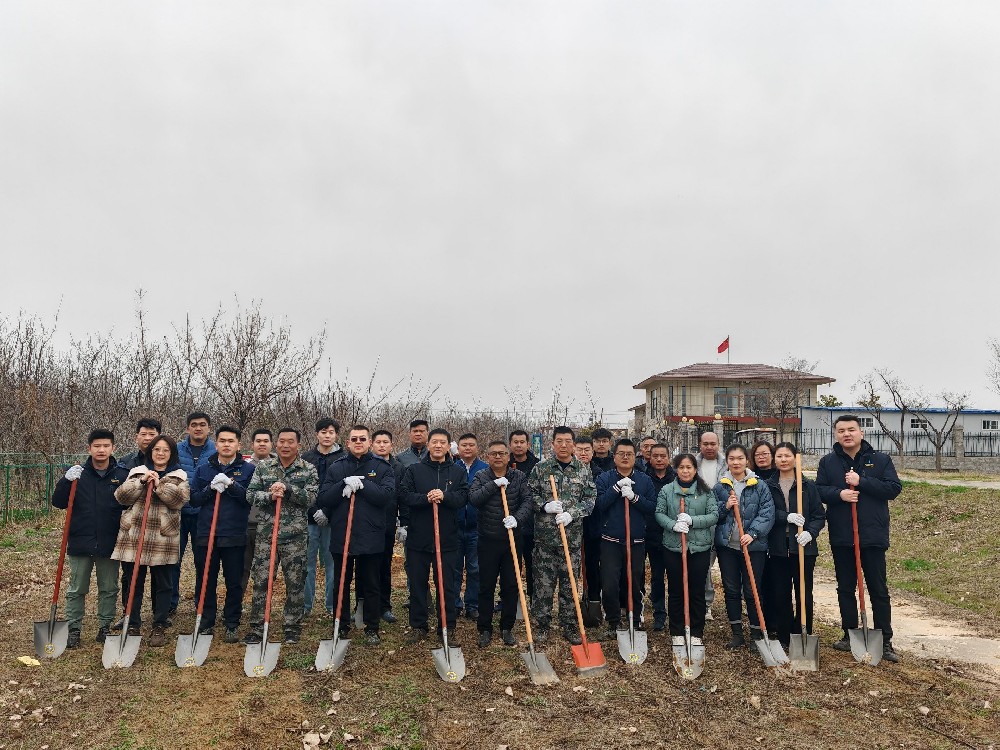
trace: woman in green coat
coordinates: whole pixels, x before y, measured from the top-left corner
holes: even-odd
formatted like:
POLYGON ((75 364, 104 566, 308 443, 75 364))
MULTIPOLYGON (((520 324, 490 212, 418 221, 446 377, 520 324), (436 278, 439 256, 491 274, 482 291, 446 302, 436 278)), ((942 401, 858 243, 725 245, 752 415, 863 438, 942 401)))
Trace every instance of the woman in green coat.
POLYGON ((663 538, 665 565, 668 582, 668 622, 673 645, 684 645, 684 614, 683 569, 681 555, 681 533, 687 536, 688 593, 691 619, 692 645, 702 645, 706 612, 705 581, 708 574, 715 525, 718 520, 718 506, 713 492, 698 475, 696 457, 688 452, 677 456, 672 463, 677 475, 675 481, 663 487, 658 495, 655 518, 664 531, 663 538), (682 497, 684 502, 684 512, 680 510, 682 497))

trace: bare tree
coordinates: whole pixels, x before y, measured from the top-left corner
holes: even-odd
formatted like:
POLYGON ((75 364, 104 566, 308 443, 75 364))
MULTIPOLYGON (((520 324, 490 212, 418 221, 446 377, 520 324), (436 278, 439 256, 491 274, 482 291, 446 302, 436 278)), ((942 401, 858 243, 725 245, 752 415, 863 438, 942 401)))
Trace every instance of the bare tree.
MULTIPOLYGON (((781 375, 775 380, 768 384, 767 394, 761 400, 761 408, 776 422, 779 440, 784 439, 786 425, 788 421, 798 416, 800 406, 805 403, 807 391, 811 386, 802 380, 814 372, 818 364, 799 357, 788 355, 778 366, 781 375)), ((758 420, 758 425, 764 422, 758 420)))
POLYGON ((896 446, 901 468, 905 466, 905 428, 907 416, 926 408, 926 401, 919 393, 908 386, 889 368, 875 368, 861 377, 851 389, 860 393, 857 403, 873 416, 892 443, 896 446), (899 428, 894 430, 888 423, 883 399, 885 395, 899 413, 899 428))
POLYGON ((935 469, 940 471, 942 467, 942 459, 944 446, 953 433, 961 412, 969 405, 970 393, 958 393, 945 391, 938 395, 945 405, 946 415, 941 427, 936 426, 925 409, 914 408, 914 412, 920 419, 922 428, 935 449, 935 469))
POLYGON ((987 373, 988 382, 990 389, 997 393, 1000 393, 1000 341, 996 338, 990 338, 988 342, 991 358, 988 366, 987 373))
POLYGON ((819 396, 819 405, 828 408, 833 408, 843 406, 843 402, 837 397, 831 394, 827 394, 819 396))

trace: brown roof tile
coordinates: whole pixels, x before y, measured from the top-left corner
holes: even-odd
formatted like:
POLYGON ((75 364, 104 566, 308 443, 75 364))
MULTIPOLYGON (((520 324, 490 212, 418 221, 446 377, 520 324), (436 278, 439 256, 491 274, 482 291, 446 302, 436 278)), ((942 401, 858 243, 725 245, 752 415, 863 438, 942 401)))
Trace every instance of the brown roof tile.
MULTIPOLYGON (((663 380, 724 380, 771 381, 788 379, 790 372, 776 366, 761 364, 727 363, 696 363, 650 376, 632 388, 641 390, 653 382, 663 380)), ((820 385, 835 382, 835 378, 809 373, 797 372, 798 379, 811 384, 820 385)))

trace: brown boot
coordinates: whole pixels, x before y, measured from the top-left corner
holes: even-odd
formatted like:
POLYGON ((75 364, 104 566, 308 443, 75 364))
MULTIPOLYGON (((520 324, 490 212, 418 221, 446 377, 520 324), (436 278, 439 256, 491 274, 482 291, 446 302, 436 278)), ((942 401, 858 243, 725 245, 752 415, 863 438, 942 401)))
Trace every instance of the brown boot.
POLYGON ((165 626, 154 624, 150 635, 149 644, 152 647, 161 647, 166 645, 167 639, 165 626))

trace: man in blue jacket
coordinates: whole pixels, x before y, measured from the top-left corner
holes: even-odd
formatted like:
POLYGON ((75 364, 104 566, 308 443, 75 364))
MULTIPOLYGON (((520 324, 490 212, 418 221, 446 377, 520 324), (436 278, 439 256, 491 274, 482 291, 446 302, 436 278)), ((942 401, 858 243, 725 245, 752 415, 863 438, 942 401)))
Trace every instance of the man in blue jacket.
POLYGON ((861 564, 871 603, 874 628, 883 631, 883 659, 894 663, 900 660, 892 645, 891 609, 886 570, 886 551, 889 546, 889 502, 900 494, 902 486, 890 457, 876 450, 864 439, 858 416, 842 415, 834 422, 836 441, 833 452, 821 458, 817 472, 816 485, 827 508, 827 521, 837 584, 837 591, 844 635, 832 648, 843 651, 850 651, 848 631, 858 627, 859 617, 856 598, 857 578, 853 536, 852 505, 857 508, 861 564))
MULTIPOLYGON (((187 436, 177 444, 178 458, 181 468, 186 472, 189 484, 194 477, 199 466, 205 464, 216 451, 214 440, 209 437, 211 418, 206 412, 196 411, 187 416, 187 436)), ((173 589, 171 597, 170 610, 171 615, 176 612, 180 601, 179 588, 180 571, 189 538, 193 545, 196 538, 199 510, 189 503, 182 507, 179 554, 178 561, 174 569, 172 581, 173 589)))
POLYGON ((122 507, 113 496, 120 482, 114 455, 114 435, 110 430, 96 429, 88 435, 88 458, 84 465, 73 465, 56 485, 51 501, 55 508, 67 508, 72 482, 76 480, 77 486, 67 545, 70 579, 65 598, 65 615, 68 622, 67 648, 76 648, 80 645, 82 620, 85 613, 85 598, 89 591, 92 572, 96 570, 98 593, 97 613, 99 626, 96 638, 97 642, 104 642, 114 619, 119 588, 118 582, 119 562, 111 558, 117 538, 122 507))
POLYGON ((210 560, 201 629, 201 634, 212 634, 217 616, 217 582, 221 566, 226 588, 223 616, 225 627, 224 642, 235 643, 239 639, 237 631, 242 615, 243 588, 242 583, 250 504, 246 495, 246 489, 254 473, 254 465, 244 460, 240 452, 241 433, 239 429, 223 424, 215 432, 216 453, 198 468, 191 483, 190 506, 200 509, 194 553, 196 572, 195 601, 199 598, 206 561, 209 537, 217 492, 219 493, 219 508, 212 556, 210 560))
MULTIPOLYGON (((471 620, 478 620, 479 610, 478 603, 480 583, 479 574, 477 509, 470 502, 458 510, 459 549, 455 565, 456 587, 456 609, 458 616, 462 614, 464 608, 466 616, 471 620), (463 572, 466 585, 465 597, 463 604, 462 590, 463 572)), ((458 456, 456 464, 466 470, 468 483, 471 487, 472 480, 479 471, 488 468, 488 464, 479 458, 478 439, 473 433, 465 433, 457 440, 458 456)))

